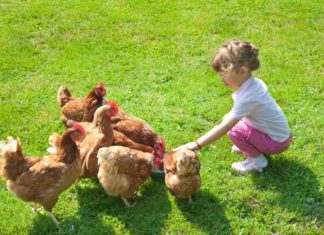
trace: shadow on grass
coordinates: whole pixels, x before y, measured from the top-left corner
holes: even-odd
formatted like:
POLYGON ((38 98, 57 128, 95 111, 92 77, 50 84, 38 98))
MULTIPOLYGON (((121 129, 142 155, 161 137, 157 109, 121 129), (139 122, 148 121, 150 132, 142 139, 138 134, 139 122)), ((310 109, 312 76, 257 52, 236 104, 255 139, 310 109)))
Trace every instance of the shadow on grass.
POLYGON ((106 194, 106 193, 99 183, 97 179, 86 179, 79 182, 75 187, 78 203, 79 201, 79 210, 74 214, 65 219, 60 221, 60 228, 57 229, 49 216, 39 215, 35 216, 32 227, 28 234, 106 234, 115 234, 114 228, 120 233, 120 228, 127 231, 131 234, 159 234, 165 226, 165 222, 171 209, 171 204, 168 197, 163 180, 149 180, 140 188, 139 195, 131 202, 136 201, 136 205, 131 208, 127 208, 120 197, 112 197, 106 194))
POLYGON ((31 229, 27 234, 34 235, 42 235, 47 234, 45 235, 58 234, 80 234, 78 235, 85 234, 114 234, 114 233, 111 227, 103 224, 102 221, 95 216, 91 217, 87 217, 86 219, 82 217, 70 217, 64 220, 60 220, 59 228, 56 227, 50 217, 39 214, 34 218, 33 225, 31 229))
POLYGON ((180 199, 175 199, 178 207, 189 222, 197 225, 200 229, 208 234, 212 232, 214 234, 232 234, 231 228, 229 222, 226 217, 223 207, 215 197, 210 192, 205 189, 194 195, 193 196, 193 203, 191 204, 188 203, 188 200, 180 199))
POLYGON ((86 189, 81 188, 79 185, 84 183, 76 183, 71 191, 75 194, 79 195, 81 190, 82 192, 82 204, 86 204, 89 205, 85 208, 80 205, 79 211, 72 215, 56 215, 59 221, 59 228, 57 228, 49 216, 45 212, 42 214, 39 213, 35 216, 32 229, 27 233, 31 235, 56 234, 114 234, 111 226, 103 224, 101 219, 97 216, 99 211, 101 211, 102 204, 101 203, 105 198, 104 192, 101 191, 100 184, 96 185, 96 180, 87 180, 92 188, 90 189, 86 188, 86 189))
POLYGON ((28 234, 33 235, 52 234, 56 234, 58 231, 50 217, 46 215, 38 214, 33 218, 33 224, 32 228, 28 231, 28 234))
POLYGON ((300 163, 288 160, 282 155, 271 159, 271 163, 265 174, 253 174, 252 178, 257 187, 262 190, 273 191, 279 193, 279 197, 277 201, 273 202, 283 208, 301 215, 307 219, 316 219, 317 223, 317 226, 321 226, 320 224, 324 219, 323 195, 320 190, 320 183, 316 175, 311 170, 300 163))
POLYGON ((112 197, 106 194, 106 193, 97 180, 86 180, 87 183, 86 184, 82 183, 81 186, 76 188, 77 191, 80 208, 77 214, 81 223, 75 232, 79 234, 115 234, 111 227, 121 227, 132 234, 158 234, 164 226, 164 222, 171 210, 171 205, 168 199, 163 182, 159 181, 148 180, 140 189, 139 194, 134 200, 137 204, 131 208, 127 208, 120 197, 112 197))

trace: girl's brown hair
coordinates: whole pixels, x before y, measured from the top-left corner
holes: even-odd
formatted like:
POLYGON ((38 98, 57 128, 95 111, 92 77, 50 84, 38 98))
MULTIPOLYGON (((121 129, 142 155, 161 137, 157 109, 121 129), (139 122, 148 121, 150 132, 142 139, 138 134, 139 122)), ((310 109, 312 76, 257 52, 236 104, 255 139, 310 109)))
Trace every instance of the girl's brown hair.
POLYGON ((238 69, 243 66, 247 66, 251 71, 257 70, 260 66, 260 62, 258 56, 259 49, 250 43, 246 41, 235 39, 231 39, 223 44, 216 54, 212 60, 211 65, 217 72, 221 72, 228 71, 232 69, 238 69))

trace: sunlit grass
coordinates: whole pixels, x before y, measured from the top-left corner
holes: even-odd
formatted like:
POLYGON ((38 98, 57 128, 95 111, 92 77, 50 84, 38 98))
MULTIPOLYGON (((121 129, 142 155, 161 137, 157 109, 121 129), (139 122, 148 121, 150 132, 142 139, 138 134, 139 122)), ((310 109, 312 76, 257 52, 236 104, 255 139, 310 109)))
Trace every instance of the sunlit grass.
POLYGON ((290 149, 283 154, 272 157, 271 166, 261 175, 255 174, 240 176, 230 170, 230 163, 242 158, 230 153, 231 142, 225 137, 200 151, 202 186, 201 191, 195 196, 193 205, 189 206, 186 201, 176 200, 168 193, 162 180, 149 179, 140 190, 135 208, 126 209, 121 199, 107 196, 96 180, 82 180, 62 194, 53 211, 61 222, 59 231, 46 214, 33 214, 28 204, 22 202, 7 191, 4 180, 0 181, 0 234, 238 234, 321 234, 324 229, 323 179, 324 85, 323 36, 324 14, 322 1, 234 1, 219 1, 0 1, 0 139, 10 135, 20 138, 26 155, 41 156, 46 154, 48 136, 53 132, 62 132, 64 128, 59 119, 60 110, 56 100, 57 87, 67 85, 75 96, 83 96, 100 80, 107 86, 107 96, 117 102, 122 109, 148 121, 155 130, 166 139, 168 150, 195 139, 214 126, 232 106, 231 91, 224 87, 210 67, 209 62, 216 49, 226 40, 234 37, 251 41, 260 49, 261 69, 255 74, 266 82, 271 93, 285 112, 295 139, 290 149))

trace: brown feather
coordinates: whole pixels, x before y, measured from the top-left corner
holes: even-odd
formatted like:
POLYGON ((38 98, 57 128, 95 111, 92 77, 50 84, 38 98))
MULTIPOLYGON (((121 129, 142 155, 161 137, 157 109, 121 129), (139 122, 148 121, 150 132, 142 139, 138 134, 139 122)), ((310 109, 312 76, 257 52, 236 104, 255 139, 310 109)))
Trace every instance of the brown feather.
POLYGON ((98 95, 96 91, 98 89, 104 89, 103 94, 105 94, 105 88, 100 83, 90 91, 86 97, 81 98, 77 98, 73 97, 66 87, 59 89, 58 96, 58 101, 61 105, 62 109, 61 110, 62 116, 61 118, 64 125, 69 126, 73 125, 75 121, 76 122, 92 122, 93 120, 95 111, 104 104, 104 99, 103 95, 98 95))
POLYGON ((145 152, 149 152, 150 153, 154 152, 154 150, 151 146, 134 142, 133 140, 129 138, 124 134, 118 131, 114 130, 113 135, 114 135, 113 140, 113 145, 118 145, 127 147, 145 152))
POLYGON ((181 151, 171 151, 165 154, 164 159, 164 165, 166 174, 165 181, 167 187, 171 194, 178 198, 188 198, 194 193, 198 192, 200 188, 201 183, 200 176, 200 162, 196 153, 190 150, 183 150, 181 151))
POLYGON ((113 142, 113 130, 111 126, 110 116, 107 115, 107 112, 113 108, 109 105, 105 105, 96 110, 93 122, 91 124, 86 122, 80 123, 81 127, 82 125, 86 131, 86 135, 84 139, 80 142, 78 146, 80 150, 82 165, 82 172, 81 177, 96 177, 98 172, 97 153, 99 148, 111 146, 113 142))
POLYGON ((77 179, 80 174, 81 170, 80 155, 76 145, 72 138, 72 134, 79 131, 73 128, 69 128, 63 135, 58 153, 47 157, 26 157, 22 152, 19 141, 16 142, 17 146, 16 148, 7 149, 4 153, 3 168, 4 176, 7 181, 7 188, 22 200, 35 202, 41 204, 46 210, 51 211, 58 199, 60 193, 69 187, 77 179))
POLYGON ((152 168, 153 155, 136 150, 125 147, 117 146, 112 146, 108 148, 101 148, 98 153, 99 170, 98 175, 99 180, 105 190, 109 195, 116 196, 128 197, 132 195, 138 188, 150 175, 152 168))

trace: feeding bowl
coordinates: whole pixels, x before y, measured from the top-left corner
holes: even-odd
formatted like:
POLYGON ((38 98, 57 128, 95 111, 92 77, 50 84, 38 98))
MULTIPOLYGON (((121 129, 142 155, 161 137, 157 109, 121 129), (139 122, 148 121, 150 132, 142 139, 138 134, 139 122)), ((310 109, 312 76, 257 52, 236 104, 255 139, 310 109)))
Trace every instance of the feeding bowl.
POLYGON ((151 175, 152 178, 160 179, 164 179, 165 175, 165 172, 163 171, 156 170, 152 170, 151 175))
MULTIPOLYGON (((165 158, 162 158, 162 165, 160 165, 160 166, 155 163, 154 161, 153 166, 153 168, 151 173, 151 177, 154 178, 159 179, 163 179, 165 178, 165 174, 164 170, 161 170, 161 168, 164 169, 163 164, 163 159, 165 158)), ((165 155, 168 152, 164 152, 165 155)))

